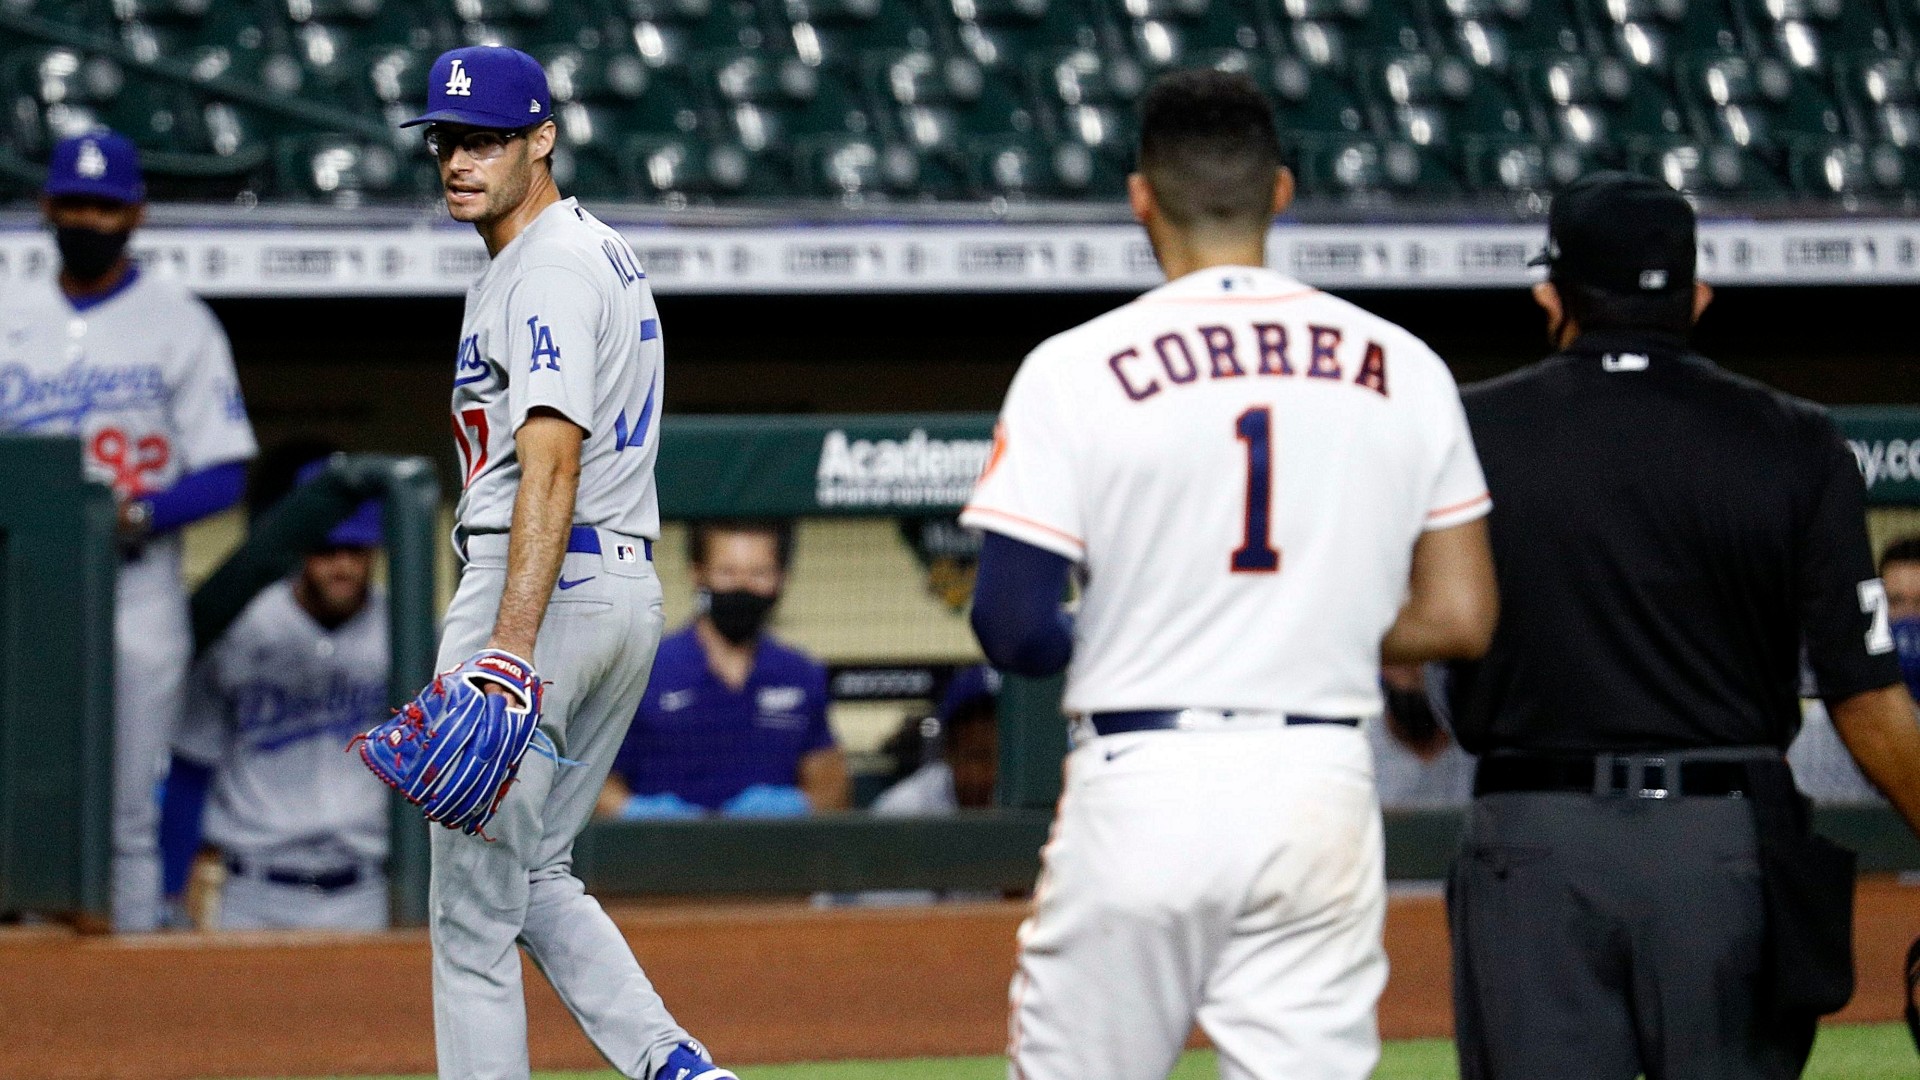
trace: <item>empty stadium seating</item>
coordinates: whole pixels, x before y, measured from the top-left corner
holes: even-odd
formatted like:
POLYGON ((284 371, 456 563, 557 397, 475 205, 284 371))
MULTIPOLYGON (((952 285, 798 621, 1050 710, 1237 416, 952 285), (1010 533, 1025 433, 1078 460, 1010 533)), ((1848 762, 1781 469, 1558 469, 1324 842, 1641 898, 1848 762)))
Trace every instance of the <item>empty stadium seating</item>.
POLYGON ((550 72, 562 142, 555 164, 570 190, 593 197, 686 204, 818 200, 856 206, 955 200, 1115 200, 1131 160, 1137 98, 1159 71, 1190 64, 1247 72, 1276 102, 1305 198, 1370 205, 1502 205, 1530 199, 1597 165, 1639 168, 1710 200, 1909 207, 1920 185, 1920 3, 1915 0, 0 0, 0 83, 8 97, 0 159, 32 163, 62 134, 109 123, 151 151, 160 189, 216 198, 250 190, 267 197, 348 205, 426 198, 434 173, 416 134, 391 127, 422 103, 426 68, 438 50, 476 42, 508 43, 537 55, 550 72))

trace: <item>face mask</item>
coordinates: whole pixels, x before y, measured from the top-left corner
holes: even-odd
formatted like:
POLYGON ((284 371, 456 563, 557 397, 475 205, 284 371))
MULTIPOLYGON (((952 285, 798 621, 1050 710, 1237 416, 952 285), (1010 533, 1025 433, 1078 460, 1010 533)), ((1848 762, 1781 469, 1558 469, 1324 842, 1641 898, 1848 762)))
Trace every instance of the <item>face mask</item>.
POLYGON ((1892 621, 1891 627, 1895 643, 1896 653, 1904 679, 1911 693, 1920 698, 1920 616, 1892 621))
POLYGON ((130 241, 131 231, 107 232, 81 227, 60 227, 55 230, 56 244, 61 255, 64 271, 74 279, 83 282, 97 281, 106 275, 120 259, 130 241))
POLYGON ((759 636, 779 597, 740 590, 717 592, 702 590, 700 594, 700 606, 723 638, 735 645, 743 644, 759 636))

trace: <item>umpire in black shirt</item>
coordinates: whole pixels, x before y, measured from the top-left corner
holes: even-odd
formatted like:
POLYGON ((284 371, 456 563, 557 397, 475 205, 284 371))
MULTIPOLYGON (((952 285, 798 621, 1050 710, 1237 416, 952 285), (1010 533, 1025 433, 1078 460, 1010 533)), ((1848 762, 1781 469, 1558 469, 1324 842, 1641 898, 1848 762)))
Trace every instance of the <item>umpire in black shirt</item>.
POLYGON ((1688 349, 1688 334, 1712 293, 1695 279, 1695 215, 1680 195, 1650 180, 1618 172, 1587 176, 1556 197, 1549 220, 1548 281, 1536 287, 1556 356, 1463 394, 1496 509, 1489 520, 1503 608, 1485 660, 1455 674, 1458 741, 1481 757, 1467 833, 1450 882, 1457 1036, 1465 1080, 1694 1080, 1799 1076, 1820 1016, 1851 994, 1852 856, 1815 836, 1782 755, 1798 727, 1797 685, 1803 648, 1843 741, 1910 823, 1920 825, 1920 731, 1898 667, 1864 525, 1863 485, 1851 453, 1824 409, 1728 373, 1688 349))

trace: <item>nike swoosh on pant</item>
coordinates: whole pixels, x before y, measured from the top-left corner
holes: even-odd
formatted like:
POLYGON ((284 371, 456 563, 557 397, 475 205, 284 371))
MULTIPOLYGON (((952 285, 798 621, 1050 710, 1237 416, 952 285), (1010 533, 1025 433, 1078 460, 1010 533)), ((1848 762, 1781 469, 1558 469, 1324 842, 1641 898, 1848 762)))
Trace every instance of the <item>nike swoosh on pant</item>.
POLYGON ((594 574, 590 576, 572 580, 560 578, 557 583, 557 587, 561 590, 567 590, 589 581, 594 580, 594 574))

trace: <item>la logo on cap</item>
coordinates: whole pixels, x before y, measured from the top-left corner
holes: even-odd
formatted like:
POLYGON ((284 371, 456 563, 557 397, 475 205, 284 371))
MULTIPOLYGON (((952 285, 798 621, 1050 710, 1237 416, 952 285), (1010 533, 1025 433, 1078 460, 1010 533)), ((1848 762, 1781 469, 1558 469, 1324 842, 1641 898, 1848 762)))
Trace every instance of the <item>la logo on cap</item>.
POLYGON ((472 96, 472 81, 470 75, 465 71, 463 59, 457 58, 453 60, 449 78, 445 85, 445 91, 450 96, 472 96))
POLYGON ((75 168, 80 176, 90 179, 98 179, 104 176, 108 170, 108 164, 105 156, 94 141, 89 140, 82 143, 77 158, 75 168))

